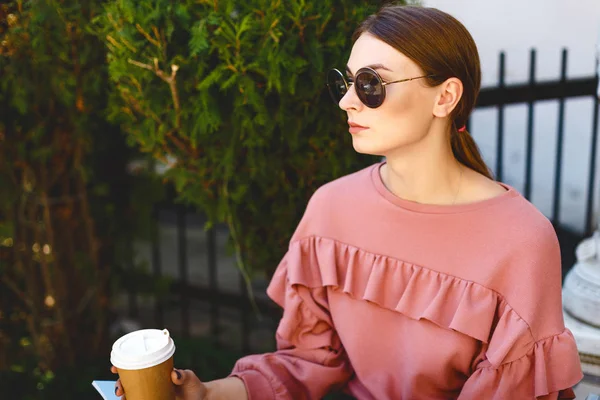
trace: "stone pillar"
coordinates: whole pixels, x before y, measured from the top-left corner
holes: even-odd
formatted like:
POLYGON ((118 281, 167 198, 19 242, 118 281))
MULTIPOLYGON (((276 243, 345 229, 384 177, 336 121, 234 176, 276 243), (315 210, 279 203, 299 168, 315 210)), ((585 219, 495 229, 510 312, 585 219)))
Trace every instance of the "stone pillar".
POLYGON ((563 303, 565 323, 566 327, 571 330, 576 340, 584 372, 593 375, 600 376, 600 232, 596 231, 591 238, 587 238, 580 243, 576 250, 577 261, 566 277, 563 288, 563 303))

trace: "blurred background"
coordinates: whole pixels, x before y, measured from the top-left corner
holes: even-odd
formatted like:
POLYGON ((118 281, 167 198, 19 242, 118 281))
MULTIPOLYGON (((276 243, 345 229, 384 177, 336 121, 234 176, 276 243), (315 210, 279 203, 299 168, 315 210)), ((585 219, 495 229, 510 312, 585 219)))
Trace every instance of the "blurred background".
MULTIPOLYGON (((175 365, 193 369, 204 381, 227 375, 239 356, 274 350, 274 332, 281 313, 263 294, 312 193, 324 183, 373 163, 376 159, 355 154, 346 128, 345 115, 332 105, 323 80, 328 68, 345 66, 355 26, 384 2, 348 0, 180 0, 109 0, 103 1, 41 0, 0 2, 0 391, 16 399, 98 399, 90 382, 95 379, 116 379, 109 373, 111 344, 122 334, 140 328, 168 328, 177 346, 175 365)), ((598 136, 598 46, 600 42, 600 3, 590 0, 571 3, 556 1, 422 1, 455 15, 472 32, 481 53, 484 86, 469 126, 496 178, 517 188, 552 221, 560 239, 564 275, 574 266, 576 245, 596 229, 599 209, 598 136)))

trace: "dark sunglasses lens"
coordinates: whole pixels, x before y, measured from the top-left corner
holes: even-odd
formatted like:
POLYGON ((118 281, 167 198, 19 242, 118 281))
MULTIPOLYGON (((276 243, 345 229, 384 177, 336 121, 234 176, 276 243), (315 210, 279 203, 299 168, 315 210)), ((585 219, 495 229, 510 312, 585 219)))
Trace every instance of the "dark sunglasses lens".
POLYGON ((379 107, 383 102, 385 96, 384 87, 378 76, 369 71, 363 71, 358 73, 355 79, 356 91, 359 98, 364 104, 371 108, 379 107))
POLYGON ((338 104, 342 98, 347 92, 346 82, 342 74, 337 70, 330 70, 327 76, 327 85, 331 96, 334 102, 338 104))

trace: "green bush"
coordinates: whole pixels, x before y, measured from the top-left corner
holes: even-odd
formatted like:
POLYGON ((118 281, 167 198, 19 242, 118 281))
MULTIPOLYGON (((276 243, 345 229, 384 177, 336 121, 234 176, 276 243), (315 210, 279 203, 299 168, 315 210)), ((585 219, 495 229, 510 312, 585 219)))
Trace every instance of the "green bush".
POLYGON ((59 5, 49 1, 29 2, 14 1, 0 6, 0 76, 9 78, 0 80, 0 219, 0 352, 0 370, 29 371, 31 364, 38 366, 43 375, 61 365, 73 365, 82 358, 81 347, 87 347, 89 356, 107 345, 104 338, 108 301, 107 282, 109 269, 106 263, 111 246, 101 240, 92 212, 95 192, 108 194, 109 182, 89 183, 94 175, 92 147, 103 141, 93 141, 92 134, 101 131, 110 136, 102 111, 106 105, 104 53, 96 37, 85 31, 91 17, 100 7, 80 8, 76 3, 59 5))
MULTIPOLYGON (((115 281, 115 271, 122 270, 132 258, 130 242, 136 227, 135 219, 161 191, 154 178, 136 178, 136 186, 124 172, 126 163, 134 151, 127 146, 119 129, 106 121, 107 89, 106 48, 89 29, 91 19, 102 11, 101 2, 55 1, 44 0, 33 2, 11 1, 0 4, 0 194, 0 389, 8 382, 27 382, 30 392, 45 396, 44 389, 60 378, 56 372, 85 365, 100 357, 106 359, 112 343, 108 334, 111 288, 115 281), (131 203, 134 194, 146 202, 132 210, 131 203)), ((17 387, 0 392, 15 394, 17 387)), ((13 398, 32 398, 17 395, 13 398)))
POLYGON ((324 81, 326 71, 333 66, 344 68, 351 46, 350 36, 358 23, 380 6, 379 2, 340 0, 273 0, 225 1, 114 0, 107 3, 104 14, 96 20, 96 30, 107 44, 110 80, 114 91, 110 104, 112 121, 118 122, 132 143, 169 167, 166 177, 176 185, 181 200, 195 205, 206 213, 211 223, 224 221, 228 224, 239 265, 246 276, 273 271, 285 251, 289 239, 302 214, 308 199, 319 185, 372 163, 375 159, 355 154, 345 124, 346 115, 331 102, 324 81))

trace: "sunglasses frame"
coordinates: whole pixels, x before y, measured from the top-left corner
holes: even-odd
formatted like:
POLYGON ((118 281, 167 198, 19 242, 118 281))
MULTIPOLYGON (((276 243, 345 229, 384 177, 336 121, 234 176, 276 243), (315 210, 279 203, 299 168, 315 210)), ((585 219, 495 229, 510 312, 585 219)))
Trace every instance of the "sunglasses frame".
POLYGON ((353 85, 359 75, 366 72, 375 76, 382 88, 381 101, 374 105, 370 105, 366 103, 358 92, 356 92, 359 99, 364 105, 370 108, 377 108, 381 106, 385 100, 386 96, 386 86, 395 83, 400 83, 428 77, 432 77, 435 75, 427 75, 397 80, 389 82, 384 81, 374 68, 364 67, 358 70, 354 77, 353 81, 350 84, 342 72, 336 68, 331 69, 328 73, 328 75, 333 72, 337 73, 342 79, 346 88, 346 92, 338 101, 334 95, 329 82, 327 81, 329 92, 335 104, 339 104, 341 100, 347 93, 350 89, 350 86, 353 85))

